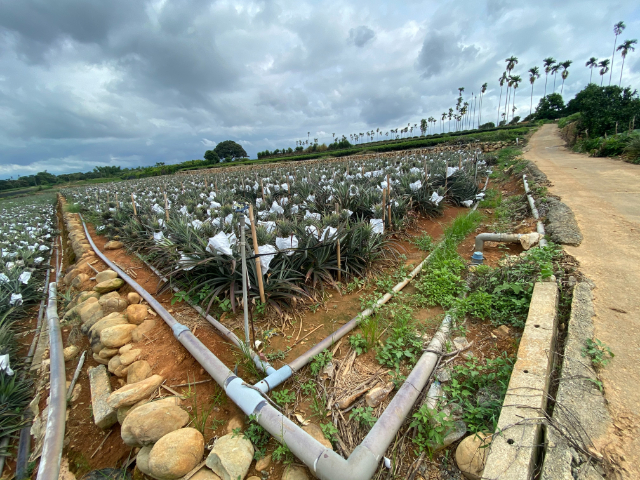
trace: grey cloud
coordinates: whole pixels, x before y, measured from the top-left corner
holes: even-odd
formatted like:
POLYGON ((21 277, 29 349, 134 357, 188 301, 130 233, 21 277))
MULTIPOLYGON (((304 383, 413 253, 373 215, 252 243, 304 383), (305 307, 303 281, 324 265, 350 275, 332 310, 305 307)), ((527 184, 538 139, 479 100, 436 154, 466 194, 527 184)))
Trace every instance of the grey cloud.
POLYGON ((358 47, 362 47, 375 37, 375 32, 370 28, 366 26, 362 25, 355 28, 350 29, 349 34, 349 41, 358 47))
POLYGON ((473 45, 466 46, 459 43, 458 39, 449 34, 442 33, 437 31, 432 31, 427 34, 419 54, 417 62, 419 69, 421 69, 424 77, 428 78, 442 73, 444 69, 452 69, 458 67, 462 62, 469 61, 473 61, 478 55, 480 50, 477 46, 473 45))
MULTIPOLYGON (((549 0, 515 5, 504 0, 464 1, 432 5, 422 0, 394 3, 384 0, 319 4, 305 0, 235 0, 231 3, 217 0, 111 0, 9 0, 0 2, 0 177, 47 168, 54 172, 90 170, 96 165, 136 166, 201 158, 208 146, 227 139, 242 141, 251 155, 261 150, 292 146, 309 131, 322 142, 331 142, 331 132, 347 135, 380 127, 385 131, 440 114, 454 104, 458 86, 465 86, 465 101, 487 81, 489 86, 483 105, 483 121, 495 121, 500 91, 496 80, 504 69, 504 58, 514 54, 521 59, 514 72, 526 79, 515 97, 519 113, 528 112, 530 91, 526 71, 547 56, 575 60, 563 96, 568 99, 587 83, 589 71, 582 66, 589 56, 610 57, 613 39, 610 25, 624 18, 630 39, 640 27, 640 15, 634 0, 619 0, 614 4, 593 0, 568 0, 561 4, 549 0)), ((624 83, 637 86, 640 79, 640 53, 631 52, 625 65, 624 83)), ((532 103, 536 104, 544 90, 544 76, 535 84, 532 103)), ((618 56, 613 77, 620 76, 618 56)))

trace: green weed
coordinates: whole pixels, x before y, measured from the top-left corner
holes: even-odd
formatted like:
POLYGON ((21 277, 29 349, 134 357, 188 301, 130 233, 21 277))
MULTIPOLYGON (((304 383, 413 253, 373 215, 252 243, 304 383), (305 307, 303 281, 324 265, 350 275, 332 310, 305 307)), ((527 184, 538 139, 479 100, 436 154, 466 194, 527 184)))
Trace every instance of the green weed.
POLYGON ((291 391, 291 393, 288 389, 284 389, 281 391, 274 391, 272 395, 275 402, 280 405, 284 405, 295 402, 296 398, 295 392, 291 391))
POLYGON ((412 441, 418 446, 420 451, 426 451, 430 459, 433 459, 433 455, 436 449, 444 444, 445 437, 454 430, 455 426, 454 421, 443 411, 438 409, 439 405, 434 409, 430 409, 427 404, 423 404, 420 408, 413 416, 413 420, 410 426, 416 428, 416 434, 412 441))
POLYGON ((366 407, 355 407, 349 417, 350 420, 353 419, 359 423, 362 426, 369 429, 376 423, 377 419, 373 412, 373 408, 368 406, 366 407))
POLYGON ((584 346, 582 348, 582 356, 590 358, 594 367, 598 368, 606 366, 615 356, 609 347, 600 340, 596 338, 595 340, 587 339, 584 346))

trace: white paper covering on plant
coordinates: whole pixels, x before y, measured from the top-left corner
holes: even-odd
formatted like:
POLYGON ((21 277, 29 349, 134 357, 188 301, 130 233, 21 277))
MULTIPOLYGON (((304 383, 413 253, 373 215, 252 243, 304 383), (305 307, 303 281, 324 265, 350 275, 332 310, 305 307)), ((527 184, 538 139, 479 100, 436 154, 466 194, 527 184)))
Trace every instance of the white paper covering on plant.
POLYGON ((9 354, 3 354, 5 355, 0 355, 0 372, 4 372, 5 373, 9 376, 13 376, 14 375, 14 371, 10 368, 10 359, 9 354))
POLYGON ((473 200, 464 200, 466 201, 462 201, 461 204, 468 208, 470 208, 472 206, 473 202, 473 200))
POLYGON ((330 226, 327 226, 323 231, 321 236, 321 240, 324 241, 328 241, 332 239, 336 236, 337 230, 337 229, 330 226))
POLYGON ((225 233, 221 231, 213 237, 209 238, 208 244, 206 250, 212 253, 217 252, 231 256, 232 254, 231 244, 229 238, 225 233))
POLYGON ((259 221, 256 223, 260 226, 262 226, 266 229, 267 233, 271 233, 275 231, 276 226, 276 222, 274 221, 259 221))
POLYGON ((27 285, 32 276, 32 272, 28 271, 23 271, 18 278, 19 281, 24 284, 27 285))
POLYGON ((155 243, 159 243, 165 239, 164 235, 162 231, 158 231, 160 232, 154 232, 153 235, 153 239, 155 243))
POLYGON ((292 249, 296 249, 298 246, 298 238, 294 235, 287 237, 276 237, 276 247, 280 250, 289 250, 286 255, 291 255, 294 253, 292 249))
POLYGON ((370 224, 373 228, 373 232, 379 234, 383 234, 384 232, 384 223, 382 219, 370 219, 370 224))
POLYGON ((10 281, 9 277, 3 273, 0 273, 0 284, 2 284, 9 283, 10 281))
POLYGON ((437 205, 444 199, 444 196, 440 196, 437 192, 434 191, 431 196, 430 199, 431 202, 437 205))
POLYGON ((277 253, 277 249, 271 245, 264 245, 258 247, 258 252, 261 256, 260 257, 260 263, 262 270, 262 274, 264 275, 268 272, 271 262, 277 253))
POLYGON ((12 293, 10 299, 10 303, 8 303, 12 306, 18 306, 22 304, 23 302, 23 297, 21 293, 12 293))

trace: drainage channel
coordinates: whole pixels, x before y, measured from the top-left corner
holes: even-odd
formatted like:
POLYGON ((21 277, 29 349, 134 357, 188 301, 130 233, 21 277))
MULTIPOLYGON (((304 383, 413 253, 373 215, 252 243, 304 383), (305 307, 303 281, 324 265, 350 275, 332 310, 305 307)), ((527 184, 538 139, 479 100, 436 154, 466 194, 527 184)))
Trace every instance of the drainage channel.
POLYGON ((257 422, 281 443, 286 444, 295 456, 299 459, 319 478, 325 480, 368 480, 375 472, 386 451, 427 383, 438 361, 448 337, 452 321, 450 316, 445 316, 439 328, 412 371, 362 443, 356 447, 347 460, 321 444, 272 406, 265 396, 265 392, 275 387, 309 362, 312 357, 356 327, 359 322, 374 313, 375 309, 387 302, 416 276, 430 257, 425 258, 404 281, 395 286, 392 293, 385 294, 372 309, 367 309, 331 335, 289 364, 274 372, 256 386, 249 385, 237 376, 196 337, 186 326, 181 324, 148 292, 98 250, 91 237, 84 221, 81 217, 87 240, 98 257, 136 291, 156 312, 172 330, 177 339, 224 390, 228 397, 247 415, 255 415, 257 422))

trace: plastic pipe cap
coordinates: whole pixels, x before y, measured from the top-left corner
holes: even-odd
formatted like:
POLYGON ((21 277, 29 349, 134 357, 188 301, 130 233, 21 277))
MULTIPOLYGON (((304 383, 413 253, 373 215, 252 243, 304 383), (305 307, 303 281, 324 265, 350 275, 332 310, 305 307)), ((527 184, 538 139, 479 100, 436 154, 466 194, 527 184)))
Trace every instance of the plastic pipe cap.
POLYGON ((472 265, 479 265, 483 263, 483 252, 476 251, 478 252, 474 252, 471 258, 471 261, 472 265))

